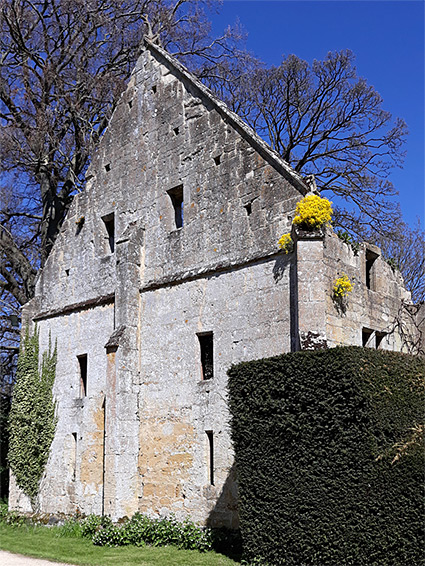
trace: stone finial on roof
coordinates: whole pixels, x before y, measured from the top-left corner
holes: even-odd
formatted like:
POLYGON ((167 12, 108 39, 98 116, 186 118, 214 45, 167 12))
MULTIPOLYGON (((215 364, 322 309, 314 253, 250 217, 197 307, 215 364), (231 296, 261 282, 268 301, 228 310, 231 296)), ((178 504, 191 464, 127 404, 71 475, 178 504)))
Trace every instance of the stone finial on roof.
POLYGON ((153 30, 152 26, 150 22, 149 17, 146 13, 141 16, 143 21, 146 26, 147 30, 144 35, 145 38, 149 39, 149 41, 153 43, 162 47, 160 39, 160 34, 158 33, 154 33, 153 30))
POLYGON ((305 176, 304 179, 303 179, 309 190, 309 193, 319 195, 320 197, 320 191, 317 187, 316 181, 315 180, 315 176, 312 174, 305 176))

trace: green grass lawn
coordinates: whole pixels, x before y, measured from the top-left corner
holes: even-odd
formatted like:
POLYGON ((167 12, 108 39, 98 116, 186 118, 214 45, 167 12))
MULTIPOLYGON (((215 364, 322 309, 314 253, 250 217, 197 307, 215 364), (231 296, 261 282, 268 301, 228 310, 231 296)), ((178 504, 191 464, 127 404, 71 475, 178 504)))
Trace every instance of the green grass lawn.
POLYGON ((109 548, 94 546, 88 539, 59 536, 57 529, 53 528, 28 526, 18 527, 0 523, 0 549, 25 555, 56 561, 67 562, 78 565, 101 566, 110 566, 114 565, 125 566, 158 566, 162 565, 171 566, 230 566, 238 563, 220 554, 213 552, 202 553, 190 550, 179 550, 173 547, 140 547, 130 546, 109 548))

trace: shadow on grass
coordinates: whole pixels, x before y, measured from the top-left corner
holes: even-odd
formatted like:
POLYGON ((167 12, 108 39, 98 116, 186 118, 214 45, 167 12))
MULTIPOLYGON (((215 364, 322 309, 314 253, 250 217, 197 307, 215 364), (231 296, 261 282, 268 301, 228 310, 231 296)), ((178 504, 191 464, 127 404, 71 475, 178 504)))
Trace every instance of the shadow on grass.
POLYGON ((238 494, 235 463, 229 471, 229 472, 218 499, 207 520, 207 526, 213 530, 213 547, 215 551, 226 556, 231 559, 240 562, 242 553, 242 544, 239 527, 238 494))

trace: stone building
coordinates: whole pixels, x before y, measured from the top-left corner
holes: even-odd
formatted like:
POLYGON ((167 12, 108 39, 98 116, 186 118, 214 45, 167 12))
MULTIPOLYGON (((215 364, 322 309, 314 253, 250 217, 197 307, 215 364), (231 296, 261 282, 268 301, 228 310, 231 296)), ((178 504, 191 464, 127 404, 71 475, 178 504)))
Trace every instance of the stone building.
MULTIPOLYGON (((85 192, 77 195, 46 264, 38 277, 35 298, 24 307, 24 318, 38 325, 42 351, 51 335, 58 345, 58 359, 54 394, 57 400, 58 424, 46 471, 40 487, 39 506, 45 512, 108 514, 116 518, 139 511, 154 514, 172 513, 212 525, 238 526, 237 497, 226 401, 227 370, 232 364, 305 348, 352 344, 400 350, 410 347, 418 338, 411 312, 403 306, 410 301, 399 274, 380 258, 379 249, 363 244, 357 254, 328 229, 322 233, 294 233, 295 251, 284 255, 276 245, 282 233, 290 232, 296 204, 310 189, 305 182, 247 126, 170 55, 146 39, 144 50, 89 167, 85 192), (338 304, 332 297, 333 281, 345 272, 355 285, 347 304, 338 304)), ((10 507, 28 510, 29 501, 11 480, 10 507)))

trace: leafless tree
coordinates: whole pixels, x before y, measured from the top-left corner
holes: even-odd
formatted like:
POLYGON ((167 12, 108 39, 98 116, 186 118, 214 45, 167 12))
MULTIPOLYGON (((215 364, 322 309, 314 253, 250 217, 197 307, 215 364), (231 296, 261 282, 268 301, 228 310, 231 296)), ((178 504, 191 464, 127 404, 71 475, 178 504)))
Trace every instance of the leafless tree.
POLYGON ((207 77, 208 84, 225 99, 229 106, 246 120, 297 171, 305 175, 314 174, 318 187, 326 197, 337 197, 337 224, 361 235, 371 225, 375 231, 389 234, 400 216, 399 208, 390 198, 397 193, 387 177, 392 168, 402 164, 404 155, 402 149, 407 131, 406 123, 400 119, 392 120, 391 115, 382 108, 382 97, 363 79, 358 77, 354 65, 354 56, 350 51, 330 52, 324 61, 316 61, 311 65, 292 54, 284 59, 279 67, 266 68, 252 58, 247 70, 238 69, 238 59, 227 67, 222 67, 217 75, 207 77))
POLYGON ((0 139, 2 166, 0 248, 2 259, 0 270, 0 287, 10 293, 21 305, 32 295, 37 268, 45 262, 75 192, 81 189, 92 150, 105 128, 112 111, 138 56, 142 37, 144 33, 180 55, 186 62, 197 65, 199 57, 217 58, 229 56, 233 37, 230 32, 215 40, 209 38, 209 26, 202 7, 206 2, 191 0, 130 0, 119 2, 108 0, 0 0, 1 57, 0 62, 0 116, 3 126, 0 139), (27 252, 37 240, 39 255, 30 257, 27 252))

